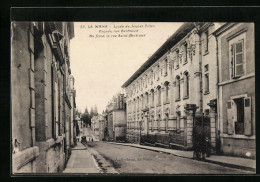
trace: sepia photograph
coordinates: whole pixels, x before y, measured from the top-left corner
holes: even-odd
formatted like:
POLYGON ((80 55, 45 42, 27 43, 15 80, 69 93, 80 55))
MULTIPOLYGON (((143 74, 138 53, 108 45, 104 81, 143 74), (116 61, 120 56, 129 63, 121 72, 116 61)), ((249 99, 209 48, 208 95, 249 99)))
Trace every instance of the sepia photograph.
POLYGON ((11 61, 11 175, 17 176, 22 175, 41 174, 76 175, 136 175, 217 174, 256 174, 255 63, 255 24, 251 22, 150 22, 36 21, 11 21, 10 29, 11 61))

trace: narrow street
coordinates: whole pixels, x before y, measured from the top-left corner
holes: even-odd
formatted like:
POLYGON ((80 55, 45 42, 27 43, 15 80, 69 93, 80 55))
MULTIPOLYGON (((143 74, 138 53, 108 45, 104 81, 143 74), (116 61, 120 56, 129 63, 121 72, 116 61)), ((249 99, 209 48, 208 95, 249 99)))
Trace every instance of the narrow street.
POLYGON ((12 175, 21 174, 77 174, 82 175, 113 174, 256 174, 256 120, 255 79, 255 25, 251 22, 200 22, 200 20, 193 22, 134 22, 86 21, 75 22, 59 20, 61 21, 11 21, 10 27, 11 39, 11 103, 12 135, 10 140, 12 175))
MULTIPOLYGON (((119 145, 107 142, 100 141, 98 142, 86 141, 88 142, 83 144, 86 146, 85 150, 73 150, 72 153, 77 153, 78 156, 81 156, 80 160, 72 160, 77 162, 76 168, 85 166, 86 169, 88 168, 92 170, 89 170, 82 171, 82 173, 98 173, 96 172, 105 173, 145 173, 149 174, 153 173, 158 174, 221 174, 248 174, 249 172, 237 169, 230 168, 217 165, 200 161, 189 159, 184 158, 162 153, 128 146, 119 145), (82 159, 82 155, 91 155, 94 163, 88 159, 88 160, 82 159), (90 167, 86 167, 91 165, 97 169, 91 169, 90 167), (92 165, 95 163, 97 165, 92 165)), ((91 132, 89 128, 84 128, 83 135, 91 136, 91 132)), ((73 173, 73 170, 67 170, 68 173, 73 173)), ((79 145, 83 146, 82 144, 79 145)))
POLYGON ((109 143, 103 142, 88 142, 87 145, 89 150, 93 151, 93 148, 100 155, 108 161, 113 164, 113 167, 120 173, 142 173, 177 174, 220 174, 246 174, 247 172, 245 171, 228 168, 216 165, 198 161, 182 158, 170 155, 157 152, 150 151, 142 149, 125 146, 117 145, 109 143))

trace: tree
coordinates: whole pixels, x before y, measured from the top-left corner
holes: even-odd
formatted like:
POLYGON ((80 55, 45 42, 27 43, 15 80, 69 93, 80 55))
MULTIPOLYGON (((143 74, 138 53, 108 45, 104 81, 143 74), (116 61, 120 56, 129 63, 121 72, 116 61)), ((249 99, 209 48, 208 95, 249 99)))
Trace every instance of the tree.
POLYGON ((89 114, 87 107, 86 108, 84 114, 89 114))
POLYGON ((93 115, 98 115, 98 113, 97 106, 95 105, 93 113, 95 114, 93 115))
POLYGON ((91 127, 91 117, 88 111, 87 106, 86 108, 83 114, 82 113, 82 118, 83 122, 87 125, 90 125, 91 127))

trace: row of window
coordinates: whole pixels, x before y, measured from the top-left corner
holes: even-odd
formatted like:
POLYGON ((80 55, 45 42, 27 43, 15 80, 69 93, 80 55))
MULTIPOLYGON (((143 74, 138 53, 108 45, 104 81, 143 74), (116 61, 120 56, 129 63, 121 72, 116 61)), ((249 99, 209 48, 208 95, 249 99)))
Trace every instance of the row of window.
POLYGON ((169 66, 167 57, 165 60, 164 58, 164 64, 161 69, 159 64, 153 69, 157 71, 150 70, 147 76, 146 74, 144 79, 140 79, 140 81, 135 84, 134 85, 130 92, 130 96, 143 90, 144 86, 146 89, 148 84, 152 85, 154 80, 156 81, 160 79, 160 76, 167 76, 168 74, 168 73, 169 66), (140 82, 142 83, 139 83, 140 82))
MULTIPOLYGON (((161 68, 159 64, 153 68, 145 75, 143 79, 141 79, 134 84, 133 85, 129 94, 131 96, 136 93, 137 93, 145 87, 146 88, 148 84, 153 84, 153 80, 156 80, 155 81, 160 79, 160 76, 167 76, 169 68, 168 67, 169 65, 167 57, 163 61, 161 68)), ((173 56, 173 60, 174 68, 176 69, 180 68, 181 63, 182 64, 186 64, 188 61, 188 55, 193 55, 191 54, 192 50, 192 46, 191 44, 189 49, 188 47, 188 43, 186 42, 181 46, 174 51, 173 56)), ((233 54, 232 52, 234 62, 235 62, 236 58, 238 60, 237 63, 234 63, 234 67, 233 71, 235 76, 237 76, 243 74, 243 71, 241 63, 242 55, 241 57, 242 52, 241 45, 239 45, 243 43, 239 43, 238 45, 234 45, 233 54)), ((203 53, 204 55, 208 53, 209 49, 209 32, 207 29, 202 35, 202 43, 203 53)), ((206 78, 209 75, 205 75, 206 78)))
MULTIPOLYGON (((180 129, 184 128, 184 124, 183 120, 180 119, 180 114, 177 114, 176 120, 172 120, 172 122, 168 122, 168 114, 166 114, 166 118, 162 120, 158 114, 159 119, 155 120, 152 115, 151 118, 149 121, 149 129, 152 130, 152 129, 165 128, 166 130, 171 129, 180 129)), ((127 129, 137 129, 137 131, 140 127, 140 122, 138 121, 131 121, 127 122, 127 129)), ((145 127, 144 126, 144 122, 141 122, 141 128, 145 127)))

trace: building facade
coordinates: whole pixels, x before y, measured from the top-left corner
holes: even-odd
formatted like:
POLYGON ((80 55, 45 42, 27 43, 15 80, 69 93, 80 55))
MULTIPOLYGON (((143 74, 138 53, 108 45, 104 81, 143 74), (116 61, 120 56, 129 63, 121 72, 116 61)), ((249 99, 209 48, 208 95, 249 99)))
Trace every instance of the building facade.
POLYGON ((69 95, 70 91, 68 78, 71 73, 70 68, 70 58, 69 49, 70 41, 74 36, 74 27, 73 23, 56 22, 12 22, 11 27, 11 71, 12 77, 11 81, 12 109, 12 165, 13 173, 44 173, 61 172, 63 169, 70 152, 70 132, 71 112, 72 104, 69 99, 69 95))
POLYGON ((103 114, 101 115, 99 115, 99 139, 100 141, 104 141, 105 139, 105 131, 107 126, 106 125, 106 120, 103 114))
POLYGON ((70 140, 71 144, 70 142, 71 147, 74 147, 76 144, 76 124, 75 126, 76 120, 76 91, 74 87, 75 80, 73 76, 71 74, 69 78, 70 82, 69 87, 70 85, 69 91, 70 89, 69 97, 71 105, 71 112, 70 116, 71 114, 70 121, 70 140))
POLYGON ((125 140, 126 138, 126 107, 124 94, 118 94, 113 97, 112 101, 108 104, 106 109, 107 113, 107 130, 109 139, 107 140, 125 140))
POLYGON ((218 86, 219 104, 219 113, 221 140, 221 148, 224 154, 238 156, 255 158, 256 143, 255 142, 255 133, 256 129, 255 124, 255 52, 254 23, 226 23, 219 28, 214 34, 217 40, 217 56, 219 68, 218 70, 219 80, 218 86))
POLYGON ((91 128, 93 135, 97 138, 99 138, 99 125, 100 127, 99 121, 99 117, 101 116, 97 115, 94 115, 91 119, 91 128))
POLYGON ((254 29, 252 24, 201 23, 184 23, 122 86, 126 90, 127 113, 127 140, 130 142, 140 142, 152 145, 158 145, 170 147, 179 147, 185 149, 192 149, 198 129, 202 129, 205 136, 209 141, 211 145, 211 151, 238 156, 255 156, 255 117, 254 102, 255 98, 254 85, 254 29), (236 42, 240 42, 240 52, 234 52, 233 45, 237 46, 236 42), (239 60, 236 68, 233 64, 236 55, 240 60, 243 56, 243 61, 239 60), (232 64, 226 60, 231 60, 232 64), (237 70, 239 75, 235 75, 237 70), (231 47, 233 52, 230 53, 231 47))

